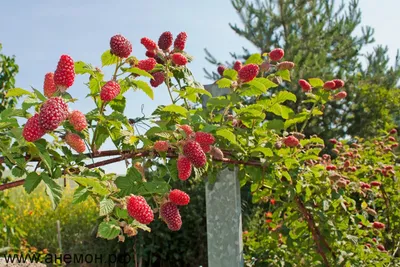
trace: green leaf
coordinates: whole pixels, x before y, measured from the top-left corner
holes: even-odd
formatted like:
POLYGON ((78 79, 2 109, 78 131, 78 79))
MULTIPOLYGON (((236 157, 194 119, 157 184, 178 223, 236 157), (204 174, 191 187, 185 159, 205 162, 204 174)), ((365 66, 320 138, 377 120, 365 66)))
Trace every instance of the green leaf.
POLYGON ((278 119, 273 119, 275 120, 268 121, 267 124, 267 129, 269 129, 279 131, 283 129, 284 127, 284 123, 283 121, 278 119))
POLYGON ((74 64, 75 73, 78 74, 85 74, 87 73, 92 75, 93 73, 94 75, 94 70, 92 66, 89 64, 84 63, 86 62, 80 61, 76 61, 74 64))
POLYGON ((118 57, 112 54, 111 54, 110 50, 108 50, 104 52, 101 57, 102 67, 115 64, 118 62, 118 57))
POLYGON ((119 195, 121 196, 125 196, 136 193, 140 188, 142 183, 142 177, 140 173, 134 168, 132 167, 128 171, 126 176, 119 176, 115 181, 116 186, 120 189, 119 195))
POLYGON ((288 81, 290 82, 291 80, 290 75, 290 71, 288 70, 279 70, 281 71, 277 71, 275 74, 281 77, 283 80, 288 81))
POLYGON ((110 107, 115 111, 122 113, 124 112, 126 105, 126 98, 123 96, 119 95, 118 97, 109 102, 110 107))
POLYGON ((87 177, 71 177, 70 179, 74 180, 77 183, 82 186, 87 188, 91 191, 98 195, 103 196, 107 195, 109 192, 107 188, 103 185, 101 183, 97 178, 87 177))
POLYGON ((48 176, 46 175, 42 175, 42 178, 46 186, 46 192, 49 197, 52 204, 53 209, 55 209, 58 205, 60 202, 62 195, 62 187, 48 176))
POLYGON ((126 209, 121 209, 123 208, 116 207, 115 210, 115 215, 120 219, 128 219, 128 213, 126 209))
POLYGON ((21 88, 12 88, 14 89, 9 89, 7 92, 6 96, 4 97, 19 97, 25 95, 33 96, 34 95, 30 92, 21 88))
POLYGON ((196 102, 198 94, 199 95, 206 95, 210 97, 212 97, 211 93, 206 90, 201 88, 185 87, 184 90, 180 91, 179 92, 180 96, 189 100, 193 102, 196 102))
POLYGON ((308 80, 311 86, 316 88, 319 87, 323 87, 324 83, 321 79, 317 78, 312 78, 308 79, 308 80))
POLYGON ((260 82, 256 80, 252 80, 252 81, 246 83, 246 84, 251 85, 251 86, 256 88, 259 91, 263 93, 265 93, 267 89, 266 88, 263 83, 260 82))
POLYGON ((98 226, 98 231, 97 235, 102 238, 109 240, 111 240, 117 237, 120 233, 120 227, 117 221, 113 220, 112 221, 100 223, 99 228, 98 226))
POLYGON ((276 84, 270 80, 266 78, 264 78, 258 77, 260 78, 256 78, 253 80, 261 83, 262 83, 266 89, 273 88, 278 86, 278 84, 276 84))
POLYGON ((153 76, 149 73, 146 71, 140 69, 136 67, 134 67, 132 68, 127 69, 124 71, 128 72, 142 76, 147 77, 151 79, 153 79, 153 76))
POLYGON ((32 172, 28 174, 24 182, 24 185, 23 185, 27 193, 30 193, 38 186, 42 179, 40 175, 39 176, 36 172, 32 172))
POLYGON ((238 72, 236 70, 232 69, 225 69, 223 73, 223 75, 224 77, 229 79, 232 80, 237 80, 238 72))
POLYGON ((136 85, 136 87, 140 89, 145 93, 153 100, 154 98, 154 94, 153 89, 145 82, 140 80, 136 80, 132 82, 136 85))
POLYGON ((276 100, 278 103, 282 103, 288 100, 289 101, 291 101, 296 102, 297 100, 296 95, 290 92, 286 91, 280 91, 276 98, 276 100))
POLYGON ((74 193, 72 202, 73 204, 77 204, 81 202, 85 201, 90 194, 90 190, 89 192, 88 188, 80 186, 80 187, 77 188, 74 193))
POLYGON ((37 98, 42 101, 46 101, 47 99, 41 92, 36 89, 32 87, 33 90, 37 98))
POLYGON ((262 59, 260 54, 253 54, 245 61, 245 65, 249 64, 253 64, 260 65, 262 62, 263 64, 263 59, 262 59))
POLYGON ((174 103, 163 108, 162 111, 167 112, 181 114, 179 115, 186 116, 188 112, 188 110, 187 109, 181 106, 175 105, 174 103))
POLYGON ((251 153, 257 152, 261 152, 266 157, 272 157, 273 155, 273 151, 269 148, 262 147, 258 147, 256 148, 251 150, 251 153))
POLYGON ((216 82, 219 88, 230 88, 231 86, 232 81, 230 79, 224 78, 222 78, 216 82))
POLYGON ((100 149, 101 146, 106 140, 109 136, 109 134, 108 130, 105 126, 101 125, 97 125, 96 127, 97 133, 95 141, 96 148, 99 149, 100 149))
POLYGON ((228 130, 226 129, 221 129, 216 132, 216 135, 220 136, 224 138, 230 142, 232 144, 237 144, 236 138, 235 134, 234 134, 228 130))
POLYGON ((110 214, 113 210, 115 206, 115 202, 110 199, 105 198, 101 200, 99 205, 100 207, 100 216, 104 216, 110 214))

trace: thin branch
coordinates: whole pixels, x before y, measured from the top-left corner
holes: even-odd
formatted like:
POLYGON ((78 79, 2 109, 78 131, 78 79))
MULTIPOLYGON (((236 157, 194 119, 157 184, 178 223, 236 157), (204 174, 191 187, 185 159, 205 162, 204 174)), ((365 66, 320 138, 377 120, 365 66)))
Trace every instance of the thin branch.
POLYGON ((381 188, 382 195, 385 202, 386 208, 386 212, 387 224, 386 231, 389 232, 390 232, 390 215, 389 217, 390 211, 390 203, 385 190, 381 187, 380 190, 381 188))

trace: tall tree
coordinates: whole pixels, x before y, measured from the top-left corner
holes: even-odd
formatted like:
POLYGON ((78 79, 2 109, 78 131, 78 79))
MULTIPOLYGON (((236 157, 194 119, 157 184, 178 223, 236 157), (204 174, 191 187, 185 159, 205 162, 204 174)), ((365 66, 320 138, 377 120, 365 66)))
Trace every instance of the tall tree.
MULTIPOLYGON (((231 28, 239 35, 247 39, 258 48, 261 54, 270 51, 274 48, 280 47, 285 50, 285 58, 292 58, 297 67, 291 77, 294 82, 301 78, 305 79, 318 77, 328 80, 335 78, 343 78, 346 82, 347 100, 334 103, 327 107, 322 118, 314 120, 307 134, 319 133, 326 140, 333 137, 342 137, 347 135, 368 136, 376 134, 377 129, 390 127, 399 116, 399 91, 396 87, 400 77, 399 59, 398 55, 394 66, 389 66, 386 47, 378 46, 370 53, 366 55, 361 55, 361 50, 364 46, 374 42, 373 36, 374 32, 371 27, 363 27, 359 37, 354 33, 361 23, 361 14, 358 0, 352 0, 347 4, 332 0, 231 0, 232 4, 240 17, 242 25, 230 24, 231 28)), ((232 53, 233 58, 237 60, 247 59, 250 53, 248 49, 243 48, 243 54, 232 53)), ((304 93, 292 83, 289 89, 294 91, 299 99, 298 104, 304 97, 304 93)), ((207 58, 212 64, 222 64, 206 50, 207 58)), ((206 71, 207 77, 213 79, 220 78, 216 73, 210 73, 206 71)), ((291 108, 300 109, 295 103, 291 108)), ((279 86, 288 87, 284 82, 279 86)), ((274 89, 269 92, 274 94, 274 89)))

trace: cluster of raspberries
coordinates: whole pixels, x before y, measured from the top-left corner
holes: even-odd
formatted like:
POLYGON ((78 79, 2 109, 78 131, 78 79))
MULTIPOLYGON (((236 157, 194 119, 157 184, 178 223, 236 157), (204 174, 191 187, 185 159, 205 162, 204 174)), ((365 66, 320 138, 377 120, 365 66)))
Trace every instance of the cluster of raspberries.
MULTIPOLYGON (((151 71, 155 67, 156 63, 163 64, 169 59, 175 66, 183 66, 187 64, 188 60, 183 51, 185 48, 187 38, 187 34, 184 32, 179 33, 174 40, 173 36, 171 32, 168 31, 161 34, 157 43, 149 38, 144 36, 141 40, 141 44, 146 48, 146 55, 148 59, 140 61, 139 62, 137 67, 147 71, 151 71), (146 64, 140 63, 144 61, 147 62, 146 64), (173 46, 172 51, 170 48, 173 46)), ((162 71, 156 71, 152 73, 153 77, 150 81, 150 83, 153 87, 157 87, 163 83, 165 79, 165 73, 162 71)))
MULTIPOLYGON (((68 119, 70 123, 76 131, 80 132, 87 128, 87 123, 85 115, 81 112, 77 110, 70 112, 67 103, 60 97, 54 95, 59 92, 65 92, 73 84, 75 76, 74 65, 73 59, 67 55, 62 55, 59 61, 56 69, 54 73, 50 72, 45 75, 44 86, 44 95, 49 98, 41 105, 39 113, 37 113, 28 120, 24 127, 22 134, 25 140, 29 142, 33 142, 39 139, 48 132, 56 130, 64 121, 68 119)), ((79 153, 85 152, 86 147, 84 141, 78 134, 68 132, 65 136, 65 140, 73 149, 79 153)))
MULTIPOLYGON (((343 80, 339 79, 333 79, 335 80, 327 81, 325 82, 323 86, 324 89, 329 91, 330 90, 334 90, 342 88, 345 84, 343 80)), ((312 91, 312 87, 310 83, 303 79, 300 79, 298 82, 299 86, 301 87, 303 92, 308 93, 310 93, 312 91)), ((346 98, 347 94, 345 91, 341 91, 332 96, 334 100, 340 100, 346 98)))

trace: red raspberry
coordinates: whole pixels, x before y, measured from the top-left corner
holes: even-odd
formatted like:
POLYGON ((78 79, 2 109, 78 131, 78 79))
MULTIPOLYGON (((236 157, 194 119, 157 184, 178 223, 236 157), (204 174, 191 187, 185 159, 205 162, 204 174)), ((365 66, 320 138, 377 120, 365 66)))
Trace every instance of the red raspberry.
POLYGON ((364 245, 369 248, 371 248, 371 244, 367 243, 364 245))
POLYGON ((173 189, 169 194, 169 200, 173 203, 177 205, 182 205, 180 206, 188 205, 190 201, 190 198, 188 194, 180 190, 176 189, 173 189))
POLYGON ((344 85, 345 84, 344 81, 339 79, 336 79, 332 81, 335 83, 335 87, 331 89, 335 89, 342 88, 344 85))
POLYGON ((102 101, 110 101, 114 99, 120 92, 120 86, 116 81, 110 80, 112 81, 109 81, 101 88, 100 97, 102 101))
POLYGON ((279 70, 291 70, 295 67, 295 63, 293 62, 288 61, 284 61, 282 62, 278 64, 277 64, 276 68, 279 70))
POLYGON ((172 44, 173 40, 173 36, 171 32, 167 31, 167 32, 162 33, 160 37, 159 36, 158 44, 159 48, 163 50, 168 50, 169 48, 172 44))
POLYGON ((155 67, 157 63, 155 59, 153 58, 147 58, 149 59, 141 60, 138 63, 138 68, 142 70, 149 71, 151 71, 155 67))
POLYGON ((82 131, 87 128, 87 121, 85 115, 81 112, 77 110, 75 110, 71 112, 69 116, 69 121, 73 127, 76 131, 82 131))
POLYGON ((337 144, 338 142, 336 139, 332 138, 333 139, 329 139, 329 142, 333 144, 337 144))
POLYGON ((47 97, 51 97, 57 90, 56 86, 54 82, 54 73, 52 72, 50 72, 45 75, 43 90, 44 88, 44 95, 47 97))
POLYGON ((122 58, 126 58, 131 54, 132 50, 132 45, 130 41, 123 36, 119 34, 114 36, 110 39, 110 43, 111 53, 117 56, 122 58))
POLYGON ((209 133, 203 132, 196 132, 195 135, 195 141, 199 143, 200 144, 211 145, 215 143, 215 139, 213 135, 209 133))
POLYGON ((164 73, 160 71, 158 72, 152 73, 152 75, 154 79, 151 79, 150 82, 151 86, 156 87, 157 87, 163 83, 165 79, 164 73))
POLYGON ((156 53, 153 51, 146 51, 145 55, 150 58, 155 58, 156 57, 156 53))
POLYGON ((371 188, 370 184, 362 182, 360 182, 360 187, 363 189, 370 189, 371 188))
POLYGON ((284 144, 288 147, 295 147, 299 145, 299 141, 296 137, 292 136, 287 136, 289 137, 284 138, 283 143, 284 141, 284 144))
POLYGON ((388 138, 388 140, 393 142, 396 141, 395 137, 391 136, 388 138))
POLYGON ((222 77, 223 75, 224 70, 225 72, 226 67, 222 65, 219 65, 217 69, 217 71, 222 77))
POLYGON ((178 50, 182 51, 184 50, 187 38, 187 36, 186 32, 182 32, 178 34, 174 42, 174 48, 178 50))
POLYGON ((242 67, 242 63, 240 61, 236 61, 234 64, 233 69, 237 71, 238 73, 242 67))
POLYGON ((151 208, 148 204, 143 196, 139 196, 133 195, 127 199, 127 210, 130 216, 136 220, 140 223, 144 224, 148 224, 152 222, 154 220, 154 216, 153 212, 151 208))
POLYGON ((211 155, 214 159, 221 160, 224 158, 224 154, 223 153, 219 148, 212 146, 211 149, 211 155))
POLYGON ((239 70, 238 75, 239 79, 243 82, 248 82, 252 80, 258 75, 259 69, 258 65, 254 64, 249 64, 244 66, 239 70))
POLYGON ((74 67, 74 62, 72 58, 70 56, 66 55, 62 55, 58 63, 57 68, 54 73, 54 82, 57 88, 62 92, 63 92, 74 83, 75 72, 74 67))
POLYGON ((395 143, 391 145, 391 148, 396 148, 400 145, 397 143, 395 143))
POLYGON ((326 89, 332 89, 332 90, 334 89, 336 85, 334 81, 328 81, 324 83, 323 87, 326 89))
POLYGON ((384 229, 385 228, 385 224, 384 224, 380 222, 373 222, 372 227, 376 229, 384 229))
POLYGON ((397 133, 397 129, 396 128, 392 128, 394 129, 391 129, 389 133, 392 134, 396 134, 397 133))
POLYGON ((312 88, 310 84, 305 80, 304 79, 300 79, 298 82, 298 83, 302 89, 303 92, 311 92, 312 88))
POLYGON ((187 180, 190 176, 192 171, 192 165, 189 159, 181 155, 178 159, 177 162, 178 178, 183 181, 187 180))
POLYGON ((180 66, 186 65, 188 61, 186 57, 180 53, 175 53, 173 54, 172 54, 171 58, 173 63, 180 66))
POLYGON ((381 182, 377 181, 373 181, 369 184, 372 186, 376 186, 377 187, 381 186, 381 182))
POLYGON ((162 204, 160 208, 160 215, 163 220, 167 223, 169 229, 173 231, 178 231, 181 227, 182 223, 181 216, 177 207, 174 203, 170 202, 165 202, 167 203, 162 204))
POLYGON ((192 126, 186 125, 180 125, 179 128, 180 128, 186 133, 186 137, 189 137, 193 132, 192 128, 190 127, 192 126))
POLYGON ((70 132, 65 135, 65 142, 73 149, 77 152, 79 153, 83 153, 86 149, 86 146, 84 140, 78 135, 74 133, 70 133, 70 132))
POLYGON ((31 142, 33 142, 41 138, 46 132, 41 126, 40 128, 39 119, 39 114, 35 114, 35 115, 28 119, 23 129, 22 135, 26 141, 31 142))
POLYGON ((386 251, 385 247, 381 244, 379 244, 378 246, 377 244, 377 249, 379 249, 381 251, 386 251))
POLYGON ((329 165, 325 167, 327 168, 326 169, 327 171, 336 170, 337 167, 334 165, 329 165))
POLYGON ((184 155, 188 158, 195 167, 199 168, 205 166, 207 160, 206 156, 201 147, 199 143, 191 140, 191 141, 186 142, 186 143, 183 147, 183 151, 184 155))
POLYGON ((284 50, 280 48, 275 48, 277 49, 273 49, 269 54, 269 58, 273 61, 278 61, 282 59, 284 55, 284 50))
POLYGON ((207 144, 200 144, 201 147, 204 153, 207 153, 211 151, 211 146, 207 144))
POLYGON ((39 123, 41 127, 45 130, 50 131, 54 130, 68 117, 69 113, 67 105, 62 98, 58 97, 54 97, 48 99, 41 107, 39 115, 39 123))
POLYGON ((347 93, 344 91, 340 91, 342 92, 339 92, 332 97, 336 100, 339 100, 343 99, 347 97, 347 93))
POLYGON ((271 205, 275 205, 276 204, 276 200, 272 198, 271 200, 270 198, 270 201, 271 205))
POLYGON ((154 144, 154 150, 158 152, 164 152, 168 151, 169 145, 167 141, 156 141, 154 144))
POLYGON ((152 51, 157 49, 158 47, 156 43, 152 40, 146 37, 142 37, 144 38, 141 38, 141 44, 145 46, 144 47, 149 51, 152 51))

